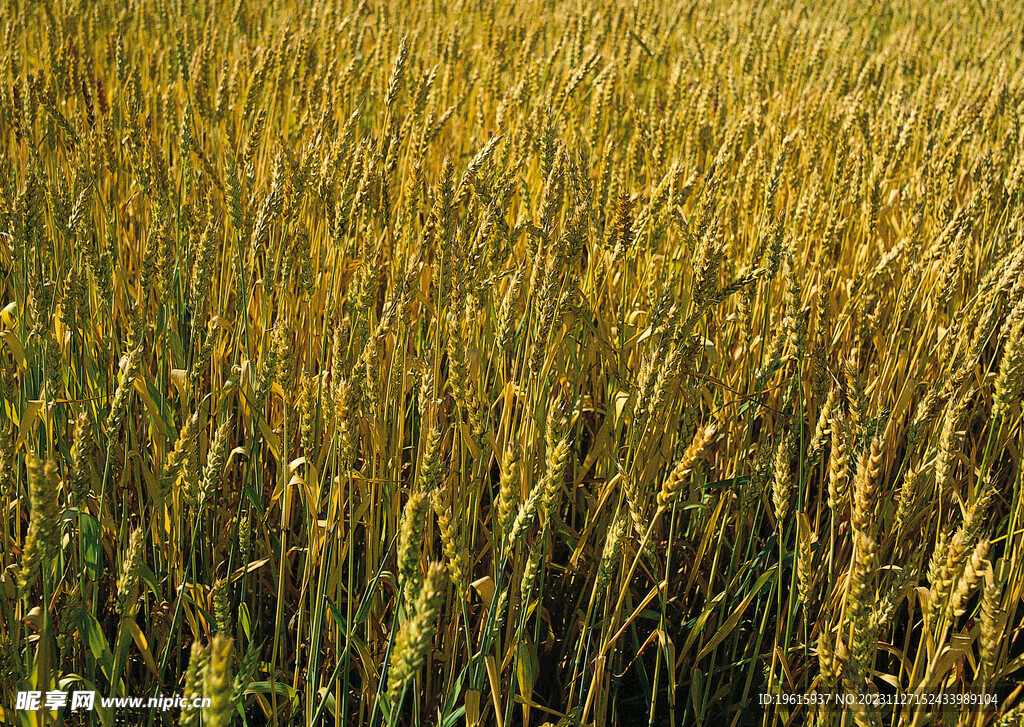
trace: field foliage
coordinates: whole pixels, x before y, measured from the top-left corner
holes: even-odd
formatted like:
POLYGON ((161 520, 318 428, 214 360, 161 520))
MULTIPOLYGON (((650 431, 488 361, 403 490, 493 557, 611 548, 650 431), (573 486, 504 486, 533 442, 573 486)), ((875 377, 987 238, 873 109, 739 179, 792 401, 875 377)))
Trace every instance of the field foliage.
POLYGON ((344 725, 1018 724, 1023 651, 1024 517, 1021 500, 1021 400, 1024 370, 1024 9, 1012 2, 734 2, 285 0, 0 0, 0 528, 0 703, 5 723, 344 725), (203 712, 16 712, 16 691, 94 689, 102 696, 184 694, 213 700, 203 712), (850 694, 852 707, 760 703, 760 695, 850 694), (944 705, 865 707, 861 699, 938 695, 944 705), (979 710, 964 702, 991 693, 997 701, 979 710))

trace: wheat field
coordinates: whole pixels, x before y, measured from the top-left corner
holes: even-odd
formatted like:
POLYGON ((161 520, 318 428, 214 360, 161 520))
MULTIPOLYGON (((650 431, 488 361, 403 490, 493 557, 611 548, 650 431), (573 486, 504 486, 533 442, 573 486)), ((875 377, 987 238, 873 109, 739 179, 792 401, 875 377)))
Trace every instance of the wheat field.
POLYGON ((1024 280, 1024 10, 1019 3, 891 2, 532 0, 403 3, 393 0, 0 0, 0 526, 0 722, 12 725, 367 725, 374 726, 1013 725, 1024 723, 1024 512, 1021 500, 1024 280), (110 697, 176 695, 210 699, 203 709, 16 709, 19 693, 84 690, 110 697))

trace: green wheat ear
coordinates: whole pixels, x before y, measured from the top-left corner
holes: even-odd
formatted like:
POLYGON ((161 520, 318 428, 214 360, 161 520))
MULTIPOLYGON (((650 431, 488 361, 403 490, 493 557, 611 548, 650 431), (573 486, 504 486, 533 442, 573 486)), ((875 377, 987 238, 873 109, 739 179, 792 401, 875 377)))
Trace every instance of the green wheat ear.
POLYGON ((409 682, 426 661, 434 638, 437 619, 447 577, 445 566, 437 563, 431 563, 414 601, 410 616, 402 625, 394 644, 389 664, 388 683, 388 693, 396 709, 398 699, 409 682))
POLYGON ((59 536, 58 504, 57 500, 58 488, 57 468, 55 463, 51 461, 45 463, 31 454, 27 454, 25 460, 28 485, 30 510, 28 531, 26 536, 22 559, 18 572, 18 585, 21 592, 26 593, 40 575, 50 566, 60 547, 59 536))
POLYGON ((210 705, 203 710, 204 723, 213 727, 228 727, 232 722, 232 704, 234 683, 233 672, 233 640, 219 633, 214 635, 210 643, 208 660, 206 664, 203 685, 203 695, 210 700, 210 705))

